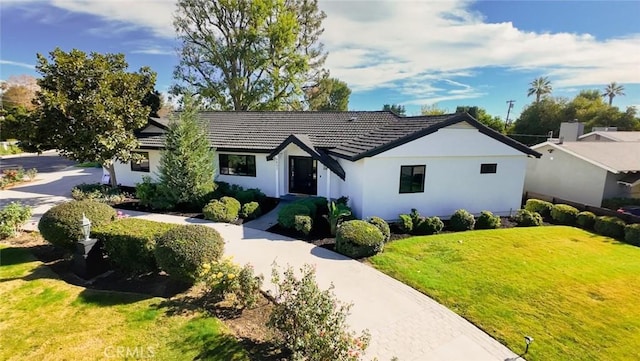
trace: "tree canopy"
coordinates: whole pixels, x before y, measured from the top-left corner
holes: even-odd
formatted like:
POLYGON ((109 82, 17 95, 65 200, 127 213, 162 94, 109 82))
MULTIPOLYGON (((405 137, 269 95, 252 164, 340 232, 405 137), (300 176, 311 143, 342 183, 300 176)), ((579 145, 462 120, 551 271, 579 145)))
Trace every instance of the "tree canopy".
POLYGON ((505 124, 499 116, 493 116, 487 113, 486 109, 476 106, 458 106, 456 109, 456 113, 468 112, 468 113, 477 120, 488 127, 501 133, 505 133, 505 124))
POLYGON ((305 96, 309 111, 347 111, 348 109, 349 99, 351 91, 346 83, 335 78, 326 77, 322 77, 317 83, 312 86, 305 87, 305 96))
POLYGON ((441 108, 439 107, 437 103, 433 103, 435 104, 427 105, 423 105, 421 108, 421 115, 443 115, 449 113, 447 109, 441 108))
POLYGON ((209 108, 240 111, 249 110, 278 110, 290 108, 292 103, 299 101, 303 85, 319 75, 326 56, 319 38, 323 31, 322 21, 327 15, 318 9, 316 0, 179 0, 174 18, 174 26, 181 44, 179 65, 175 68, 174 76, 180 83, 173 88, 174 93, 192 92, 204 100, 209 108))
POLYGON ((36 96, 37 107, 28 125, 28 138, 23 140, 25 145, 38 150, 56 148, 65 156, 78 161, 98 161, 110 172, 112 186, 118 185, 112 163, 115 160, 126 162, 132 159, 132 153, 139 145, 133 131, 141 128, 146 124, 151 108, 142 104, 144 97, 153 90, 156 74, 146 66, 135 72, 126 72, 128 65, 123 54, 101 54, 93 52, 88 55, 82 51, 74 49, 67 53, 57 48, 49 54, 51 61, 41 54, 37 54, 38 62, 35 69, 43 76, 37 81, 40 88, 36 96))
POLYGON ((543 96, 551 94, 552 90, 552 86, 550 80, 546 77, 538 77, 533 80, 530 84, 530 88, 528 89, 527 96, 536 95, 536 103, 540 102, 540 101, 543 96))
POLYGON ((401 116, 405 116, 406 114, 406 110, 404 105, 396 104, 384 104, 382 110, 385 111, 390 111, 396 114, 401 116))

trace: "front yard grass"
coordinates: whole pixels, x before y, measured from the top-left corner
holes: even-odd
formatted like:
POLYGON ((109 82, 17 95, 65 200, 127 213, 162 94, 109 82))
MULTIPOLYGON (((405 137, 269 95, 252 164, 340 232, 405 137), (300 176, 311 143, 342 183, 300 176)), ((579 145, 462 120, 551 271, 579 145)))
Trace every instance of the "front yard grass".
POLYGON ((640 248, 625 244, 572 227, 553 226, 475 231, 409 238, 389 243, 383 252, 369 260, 374 267, 430 296, 476 325, 518 354, 524 352, 524 335, 531 335, 535 340, 524 357, 528 360, 629 360, 638 354, 640 346, 640 248))
POLYGON ((162 298, 151 298, 144 295, 109 291, 93 290, 67 284, 58 278, 50 268, 35 260, 27 249, 0 245, 0 342, 0 360, 75 360, 130 359, 181 360, 190 359, 217 360, 248 360, 247 354, 221 321, 198 312, 184 314, 171 312, 162 298))

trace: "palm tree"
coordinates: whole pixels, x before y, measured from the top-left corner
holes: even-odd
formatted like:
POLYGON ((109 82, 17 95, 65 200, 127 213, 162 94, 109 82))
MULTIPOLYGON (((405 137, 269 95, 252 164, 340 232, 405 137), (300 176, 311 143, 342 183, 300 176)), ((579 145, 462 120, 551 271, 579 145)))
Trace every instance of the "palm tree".
POLYGON ((612 104, 613 98, 619 95, 623 96, 625 95, 624 90, 624 86, 622 85, 617 84, 616 82, 613 82, 606 86, 606 87, 603 94, 601 95, 604 97, 608 97, 609 99, 609 106, 613 105, 612 104))
POLYGON ((528 90, 527 96, 536 95, 536 103, 538 103, 541 97, 548 94, 552 93, 552 87, 550 82, 547 77, 538 77, 533 80, 530 84, 531 87, 528 90))

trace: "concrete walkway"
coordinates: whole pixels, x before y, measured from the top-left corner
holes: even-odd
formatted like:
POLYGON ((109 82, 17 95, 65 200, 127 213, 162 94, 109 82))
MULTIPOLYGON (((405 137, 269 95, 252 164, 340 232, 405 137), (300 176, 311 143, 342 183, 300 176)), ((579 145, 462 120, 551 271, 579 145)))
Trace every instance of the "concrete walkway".
POLYGON ((244 223, 243 226, 258 230, 266 231, 278 222, 278 213, 282 207, 291 202, 280 200, 277 206, 269 212, 254 220, 244 223))
POLYGON ((225 253, 234 257, 239 264, 251 263, 258 273, 265 275, 265 286, 268 291, 273 287, 269 281, 273 261, 282 267, 289 265, 298 268, 306 263, 314 265, 317 271, 317 279, 320 286, 326 289, 332 282, 335 287, 334 292, 339 300, 354 303, 348 320, 353 330, 369 329, 373 338, 366 355, 371 359, 376 357, 381 361, 386 361, 395 356, 401 361, 470 360, 515 360, 518 356, 463 318, 426 296, 406 285, 364 264, 312 244, 252 228, 183 217, 126 211, 132 217, 177 224, 203 224, 219 231, 226 241, 225 253))

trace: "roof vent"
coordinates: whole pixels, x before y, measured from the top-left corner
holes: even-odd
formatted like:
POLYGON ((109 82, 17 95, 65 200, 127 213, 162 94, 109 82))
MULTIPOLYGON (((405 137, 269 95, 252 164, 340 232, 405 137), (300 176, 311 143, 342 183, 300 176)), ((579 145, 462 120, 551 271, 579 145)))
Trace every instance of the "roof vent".
POLYGON ((358 119, 356 116, 353 116, 349 118, 348 121, 354 121, 358 119))

